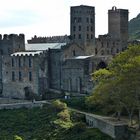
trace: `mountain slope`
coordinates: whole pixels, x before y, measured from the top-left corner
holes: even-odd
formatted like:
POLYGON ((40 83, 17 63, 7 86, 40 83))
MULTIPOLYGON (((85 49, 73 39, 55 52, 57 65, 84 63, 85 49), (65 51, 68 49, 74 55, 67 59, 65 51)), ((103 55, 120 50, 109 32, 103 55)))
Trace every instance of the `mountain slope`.
POLYGON ((129 21, 129 38, 132 39, 140 39, 140 12, 137 16, 137 17, 134 18, 129 21))

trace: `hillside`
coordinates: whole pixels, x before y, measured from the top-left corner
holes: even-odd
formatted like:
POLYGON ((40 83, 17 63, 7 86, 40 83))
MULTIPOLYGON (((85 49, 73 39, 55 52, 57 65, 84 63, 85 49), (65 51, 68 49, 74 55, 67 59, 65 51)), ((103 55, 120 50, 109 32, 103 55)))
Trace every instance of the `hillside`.
POLYGON ((13 140, 14 136, 16 135, 20 136, 24 140, 112 140, 111 138, 104 134, 99 131, 99 130, 91 128, 86 128, 84 123, 81 123, 82 117, 80 117, 76 115, 77 117, 72 113, 70 113, 70 120, 68 119, 69 117, 67 110, 64 110, 60 112, 55 109, 50 106, 46 106, 41 109, 39 108, 30 109, 26 109, 6 110, 0 110, 0 140, 13 140), (60 121, 59 117, 63 118, 63 121, 60 121))
POLYGON ((137 17, 134 18, 130 20, 129 25, 129 38, 132 39, 140 39, 140 14, 138 14, 137 17))

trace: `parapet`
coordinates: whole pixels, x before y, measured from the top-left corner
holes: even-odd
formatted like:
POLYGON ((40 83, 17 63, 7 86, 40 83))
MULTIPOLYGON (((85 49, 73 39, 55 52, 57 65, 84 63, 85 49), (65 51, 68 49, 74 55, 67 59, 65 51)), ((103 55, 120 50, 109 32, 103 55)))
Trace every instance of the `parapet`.
POLYGON ((16 34, 11 34, 7 35, 9 34, 4 34, 3 37, 0 33, 0 41, 5 40, 16 40, 14 39, 18 40, 16 39, 24 40, 25 38, 24 34, 18 34, 20 35, 16 34))
POLYGON ((123 13, 121 12, 125 13, 128 13, 128 9, 117 9, 116 5, 115 7, 114 5, 110 11, 109 9, 109 12, 114 13, 121 13, 119 12, 123 13))
POLYGON ((70 41, 69 36, 66 35, 62 36, 58 36, 44 37, 37 37, 35 34, 35 36, 30 39, 32 40, 28 40, 29 45, 30 44, 35 43, 68 43, 70 41))

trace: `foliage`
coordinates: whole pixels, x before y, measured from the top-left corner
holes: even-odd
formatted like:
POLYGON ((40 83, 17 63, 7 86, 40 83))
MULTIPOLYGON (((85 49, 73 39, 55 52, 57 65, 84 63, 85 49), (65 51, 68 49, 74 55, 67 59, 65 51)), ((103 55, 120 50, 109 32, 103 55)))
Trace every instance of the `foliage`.
POLYGON ((57 114, 57 115, 59 118, 60 119, 67 122, 68 121, 70 121, 70 115, 68 109, 66 109, 64 110, 57 114))
POLYGON ((84 97, 72 97, 68 99, 64 99, 62 100, 61 98, 61 101, 65 102, 68 106, 74 108, 82 110, 87 110, 87 105, 86 107, 85 102, 86 98, 84 97))
POLYGON ((82 122, 78 122, 74 125, 75 126, 71 128, 71 130, 73 133, 77 133, 84 132, 86 129, 86 124, 82 122))
POLYGON ((5 110, 0 110, 0 130, 1 128, 0 136, 0 140, 11 140, 16 133, 20 137, 24 140, 72 140, 112 140, 112 139, 98 130, 96 129, 86 129, 82 131, 79 131, 79 133, 73 133, 72 129, 75 125, 75 123, 71 122, 70 123, 60 120, 57 115, 60 112, 54 112, 53 107, 50 105, 44 105, 42 109, 38 108, 28 109, 5 110), (66 127, 66 125, 69 127, 64 128, 55 126, 53 122, 59 119, 59 123, 63 124, 63 122, 66 127), (73 124, 72 126, 68 126, 69 125, 70 125, 73 124))
POLYGON ((65 110, 63 109, 67 109, 67 104, 60 101, 60 100, 56 100, 52 102, 52 106, 55 110, 59 112, 60 111, 65 110))
POLYGON ((120 54, 113 59, 113 60, 109 65, 107 69, 101 69, 93 73, 93 79, 98 82, 96 82, 97 86, 94 90, 94 94, 87 99, 86 103, 90 105, 91 106, 95 104, 99 104, 105 107, 107 107, 107 111, 109 111, 113 110, 119 114, 119 116, 123 108, 125 108, 131 120, 134 109, 140 108, 140 86, 139 88, 140 82, 140 46, 131 46, 125 51, 120 54))
POLYGON ((22 140, 22 138, 16 135, 14 136, 14 140, 22 140))

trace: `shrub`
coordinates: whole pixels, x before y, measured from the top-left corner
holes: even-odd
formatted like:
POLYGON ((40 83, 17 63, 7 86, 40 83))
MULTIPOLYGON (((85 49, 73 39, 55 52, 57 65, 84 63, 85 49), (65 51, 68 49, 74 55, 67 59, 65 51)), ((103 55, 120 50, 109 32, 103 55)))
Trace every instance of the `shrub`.
POLYGON ((79 122, 77 123, 73 126, 71 130, 73 131, 71 132, 77 133, 84 132, 86 129, 86 124, 82 122, 79 122))
POLYGON ((52 104, 52 107, 57 111, 61 111, 67 109, 67 107, 66 103, 64 103, 59 100, 55 100, 52 104))
POLYGON ((58 119, 53 122, 55 124, 56 128, 60 128, 67 129, 71 128, 73 125, 74 124, 70 121, 67 122, 60 119, 58 119))
POLYGON ((22 140, 22 138, 16 135, 14 136, 14 140, 22 140))
POLYGON ((74 111, 72 111, 71 114, 71 120, 75 122, 80 122, 81 121, 85 122, 86 120, 85 119, 85 115, 74 111))
POLYGON ((57 115, 59 118, 60 119, 64 121, 70 121, 70 115, 68 110, 66 109, 64 110, 57 114, 57 115))

